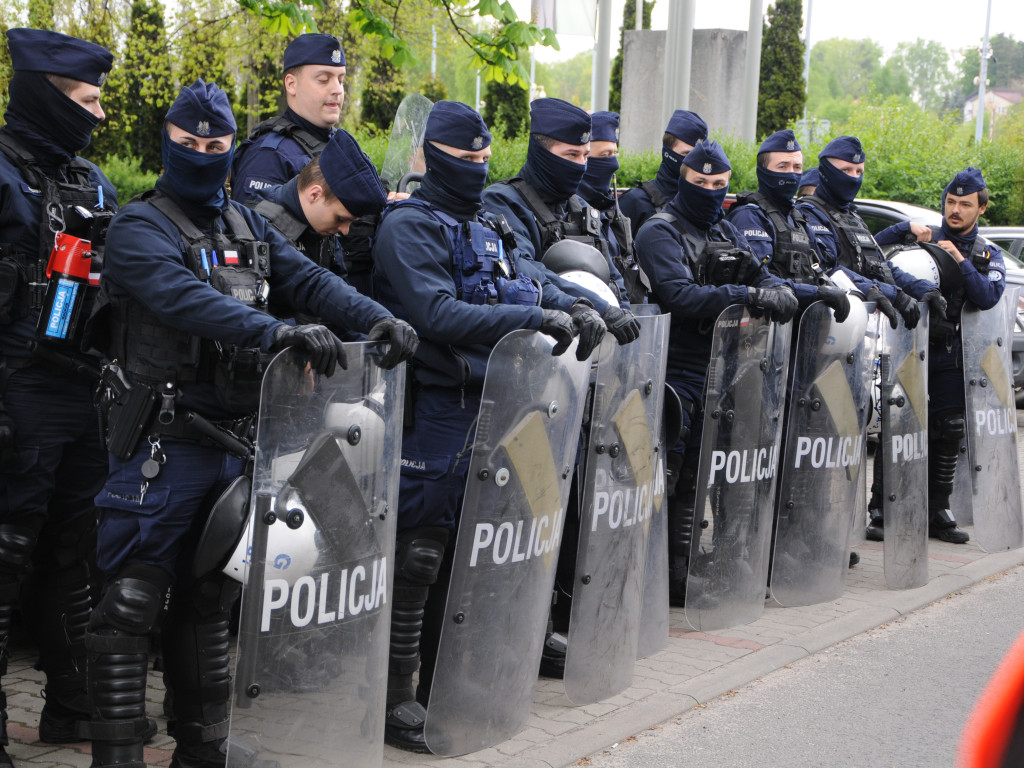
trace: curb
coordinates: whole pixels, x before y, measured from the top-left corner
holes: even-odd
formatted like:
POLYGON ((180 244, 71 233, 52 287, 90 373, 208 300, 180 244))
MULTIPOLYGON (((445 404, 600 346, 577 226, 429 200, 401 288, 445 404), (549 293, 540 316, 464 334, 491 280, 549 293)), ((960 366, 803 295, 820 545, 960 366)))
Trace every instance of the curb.
POLYGON ((1024 564, 1024 550, 1013 550, 989 555, 959 568, 953 573, 939 575, 920 588, 903 591, 877 590, 858 597, 858 601, 872 603, 835 620, 785 641, 755 651, 742 658, 671 688, 669 692, 656 694, 611 714, 594 720, 560 736, 551 742, 538 745, 490 765, 502 768, 555 768, 573 765, 582 758, 605 749, 644 730, 683 714, 696 706, 712 700, 796 661, 878 627, 988 578, 1024 564))

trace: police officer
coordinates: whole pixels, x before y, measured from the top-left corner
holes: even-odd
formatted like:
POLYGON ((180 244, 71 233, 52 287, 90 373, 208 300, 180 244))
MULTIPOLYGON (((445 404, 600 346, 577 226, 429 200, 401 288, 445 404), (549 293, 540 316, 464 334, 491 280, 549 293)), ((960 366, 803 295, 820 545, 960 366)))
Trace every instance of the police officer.
POLYGON ((708 126, 697 113, 686 110, 675 110, 663 134, 662 160, 655 179, 643 182, 636 187, 624 193, 620 199, 620 207, 632 223, 632 232, 637 233, 644 222, 653 214, 661 211, 676 194, 680 176, 683 172, 682 160, 697 142, 708 137, 708 126))
POLYGON ((287 45, 283 58, 284 79, 287 107, 284 113, 259 124, 237 150, 232 168, 231 183, 233 199, 245 202, 260 190, 283 184, 296 176, 300 170, 323 150, 339 122, 345 94, 346 59, 338 38, 327 34, 309 33, 298 36, 287 45))
MULTIPOLYGON (((964 383, 962 365, 962 343, 959 331, 961 312, 967 301, 982 310, 993 308, 999 301, 1005 288, 1005 268, 1001 251, 978 236, 978 221, 987 209, 989 194, 982 172, 972 166, 954 176, 943 192, 943 218, 941 226, 933 228, 907 222, 896 224, 879 233, 876 239, 881 244, 916 241, 946 252, 955 262, 962 277, 962 284, 954 288, 942 286, 938 301, 933 294, 939 292, 931 287, 916 298, 928 300, 934 310, 929 320, 928 381, 929 411, 928 489, 929 537, 956 544, 969 542, 969 534, 958 527, 950 506, 960 445, 966 435, 964 383)), ((869 509, 871 520, 866 532, 868 539, 879 541, 884 539, 880 481, 873 485, 869 509)))
POLYGON ((701 433, 701 410, 716 318, 728 305, 745 304, 769 314, 774 321, 789 322, 799 307, 794 291, 764 268, 741 233, 723 218, 722 206, 728 190, 732 165, 716 141, 699 140, 682 161, 684 173, 677 192, 662 212, 651 217, 637 233, 636 250, 641 267, 650 278, 654 301, 672 315, 666 380, 683 402, 684 434, 669 455, 668 503, 670 547, 670 601, 675 605, 683 605, 694 516, 694 504, 701 433))
MULTIPOLYGON (((462 103, 441 101, 432 108, 425 128, 424 153, 427 173, 410 199, 391 205, 385 213, 374 244, 374 284, 381 302, 416 328, 422 339, 411 366, 412 412, 403 436, 398 532, 392 613, 386 741, 409 751, 426 752, 423 729, 439 629, 429 618, 445 605, 445 583, 442 562, 457 524, 488 357, 493 346, 506 334, 517 329, 537 329, 556 338, 555 355, 565 351, 577 331, 569 312, 577 299, 547 285, 542 293, 522 269, 529 264, 516 255, 514 238, 487 210, 481 210, 492 138, 478 113, 462 103), (413 676, 420 664, 421 647, 423 659, 418 689, 413 691, 413 676), (422 619, 429 596, 428 625, 422 619)), ((581 337, 580 359, 587 358, 601 335, 591 340, 581 337)))
POLYGON ((743 234, 753 252, 772 274, 789 281, 804 308, 814 301, 822 300, 835 311, 835 319, 840 323, 849 315, 850 305, 845 293, 827 278, 832 264, 824 263, 815 238, 808 228, 806 217, 794 206, 794 195, 800 182, 803 164, 803 154, 792 130, 786 129, 772 134, 763 141, 758 151, 756 171, 758 182, 758 192, 740 196, 730 210, 726 219, 743 234))
POLYGON ((345 363, 342 342, 323 325, 287 325, 263 310, 274 291, 294 309, 320 317, 333 326, 361 331, 391 344, 381 363, 392 367, 413 352, 416 338, 410 327, 299 253, 257 213, 227 200, 223 187, 232 161, 235 125, 226 95, 216 86, 199 80, 182 90, 168 112, 162 141, 164 172, 153 191, 120 212, 110 225, 104 287, 113 362, 105 370, 109 474, 99 496, 98 564, 108 580, 106 592, 91 614, 86 639, 92 712, 93 766, 144 766, 139 724, 145 702, 148 635, 161 624, 165 682, 173 694, 175 749, 171 764, 180 768, 223 766, 229 695, 228 610, 238 592, 222 573, 193 577, 192 557, 212 502, 242 470, 266 352, 294 345, 309 355, 313 369, 326 376, 345 363))
POLYGON ((819 154, 819 184, 814 194, 800 199, 796 206, 806 217, 822 249, 833 263, 874 283, 865 292, 865 299, 876 304, 878 310, 888 318, 892 328, 896 329, 899 313, 908 329, 915 328, 920 318, 920 309, 910 292, 923 295, 930 286, 886 262, 876 241, 857 211, 854 201, 862 185, 866 156, 858 137, 840 136, 827 144, 819 154))
POLYGON ((805 169, 800 177, 797 193, 797 197, 800 198, 813 195, 815 192, 819 183, 819 175, 818 168, 805 169))
MULTIPOLYGON (((621 277, 611 260, 608 244, 602 233, 600 213, 589 206, 576 194, 585 173, 592 127, 590 115, 580 108, 559 99, 545 98, 532 101, 530 133, 526 161, 518 177, 494 184, 486 189, 483 199, 486 210, 504 216, 514 231, 525 256, 541 264, 546 251, 563 238, 581 241, 596 248, 595 259, 603 259, 613 282, 620 283, 621 277)), ((639 325, 629 311, 587 290, 559 278, 553 278, 562 291, 587 299, 595 307, 604 323, 620 344, 635 340, 639 333, 639 325)), ((573 306, 573 316, 584 335, 593 327, 593 314, 583 302, 573 306)), ((596 264, 592 269, 595 273, 602 268, 596 264)))
POLYGON ((602 233, 612 257, 612 261, 621 277, 614 285, 619 294, 620 304, 626 309, 630 303, 640 304, 644 302, 646 292, 641 284, 633 253, 632 230, 631 221, 620 211, 617 189, 611 188, 620 165, 618 159, 619 113, 604 111, 592 112, 591 150, 587 160, 586 170, 577 194, 589 205, 600 212, 602 224, 602 233))
POLYGON ((347 234, 357 217, 379 213, 383 188, 371 162, 351 135, 343 130, 338 130, 318 157, 302 168, 297 176, 283 184, 258 191, 248 204, 272 223, 274 227, 317 265, 343 276, 345 272, 338 234, 347 234))
MULTIPOLYGON (((98 45, 51 31, 10 28, 7 35, 13 70, 4 127, 0 131, 0 460, 0 674, 6 673, 6 647, 22 578, 22 614, 39 649, 41 666, 46 675, 45 700, 39 724, 40 741, 51 743, 76 742, 75 722, 88 717, 82 642, 90 608, 88 563, 94 558, 96 514, 92 499, 101 487, 106 460, 92 403, 93 382, 83 374, 97 363, 80 351, 80 325, 57 307, 57 315, 72 321, 65 331, 46 336, 52 311, 40 320, 49 294, 45 273, 57 232, 91 241, 95 260, 84 262, 86 273, 100 266, 103 230, 116 206, 116 190, 100 170, 75 154, 86 147, 104 114, 100 104, 101 88, 111 68, 113 54, 98 45)), ((0 765, 12 765, 6 753, 6 695, 0 691, 0 765)), ((70 282, 71 290, 90 293, 81 282, 70 282)))

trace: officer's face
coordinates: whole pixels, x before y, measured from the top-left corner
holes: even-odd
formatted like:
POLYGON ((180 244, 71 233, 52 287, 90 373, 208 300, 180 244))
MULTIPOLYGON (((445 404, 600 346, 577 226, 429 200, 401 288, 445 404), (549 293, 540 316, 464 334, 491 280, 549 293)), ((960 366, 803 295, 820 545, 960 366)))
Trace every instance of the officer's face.
POLYGON ((570 161, 581 165, 585 164, 591 150, 591 144, 574 145, 563 142, 556 142, 547 150, 557 156, 570 161))
POLYGON ((865 163, 854 163, 836 158, 826 158, 825 161, 830 163, 838 170, 854 178, 858 178, 863 176, 865 168, 865 163))
POLYGON ((604 158, 616 157, 618 153, 618 147, 616 143, 612 141, 592 141, 590 145, 591 149, 589 157, 604 158))
POLYGON ((344 84, 346 73, 346 66, 304 65, 285 75, 284 81, 288 104, 299 116, 322 128, 331 128, 339 122, 341 109, 344 101, 344 84))
POLYGON ((955 232, 966 232, 972 230, 980 217, 985 212, 987 205, 979 207, 978 193, 974 192, 969 195, 959 196, 947 193, 944 202, 944 214, 948 227, 955 232))
POLYGON ((430 141, 432 145, 450 155, 464 161, 478 163, 483 163, 488 161, 491 155, 491 150, 490 146, 484 148, 480 150, 466 150, 434 141, 430 141))
POLYGON ((171 141, 201 153, 220 154, 229 151, 233 144, 234 134, 218 137, 200 137, 186 131, 169 121, 166 125, 168 135, 171 141))
POLYGON ((770 152, 767 165, 767 170, 770 171, 784 173, 803 173, 803 155, 801 151, 794 152, 770 152))
POLYGON ((313 185, 300 194, 303 211, 311 228, 322 236, 328 236, 336 234, 348 234, 351 225, 355 218, 339 199, 333 198, 328 201, 321 186, 313 185))
POLYGON ((676 139, 669 149, 684 158, 689 152, 693 150, 693 146, 680 139, 676 139))
POLYGON ((101 120, 105 119, 105 114, 100 105, 100 99, 101 93, 99 87, 81 81, 76 88, 66 95, 77 104, 88 111, 101 120))
POLYGON ((696 186, 713 190, 727 188, 732 174, 731 170, 718 174, 703 174, 688 166, 683 166, 685 169, 684 180, 696 186))

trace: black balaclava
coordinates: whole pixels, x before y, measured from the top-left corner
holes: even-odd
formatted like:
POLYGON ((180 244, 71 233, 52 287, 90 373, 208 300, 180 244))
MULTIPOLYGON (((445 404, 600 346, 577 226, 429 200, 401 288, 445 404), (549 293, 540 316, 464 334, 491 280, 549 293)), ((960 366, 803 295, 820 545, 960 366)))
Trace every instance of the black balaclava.
POLYGON ((93 130, 98 126, 100 119, 70 99, 41 72, 15 72, 9 84, 10 99, 5 115, 6 127, 15 134, 29 141, 33 151, 44 167, 57 167, 65 164, 89 144, 93 130))

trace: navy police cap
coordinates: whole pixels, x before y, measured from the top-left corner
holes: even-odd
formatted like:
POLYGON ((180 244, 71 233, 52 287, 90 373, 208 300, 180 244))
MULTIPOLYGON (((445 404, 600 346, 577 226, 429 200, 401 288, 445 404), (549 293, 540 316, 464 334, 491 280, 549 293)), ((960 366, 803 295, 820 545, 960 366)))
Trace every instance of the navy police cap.
POLYGON ((851 136, 840 136, 828 143, 819 154, 819 159, 828 158, 833 158, 852 163, 862 163, 866 161, 866 155, 859 139, 851 136))
POLYGON ((355 217, 380 213, 386 202, 386 194, 375 167, 354 138, 344 130, 338 129, 323 150, 319 158, 320 168, 331 191, 355 217))
POLYGON ((290 42, 286 48, 284 55, 283 67, 285 71, 302 65, 346 66, 346 61, 343 49, 338 39, 331 35, 319 33, 308 33, 299 36, 290 42))
POLYGON ((562 100, 554 98, 540 98, 531 103, 530 132, 547 136, 561 142, 577 146, 587 144, 591 139, 592 122, 591 117, 585 110, 562 100))
POLYGON ((87 41, 52 31, 27 28, 12 28, 6 32, 14 72, 31 71, 51 74, 99 86, 103 85, 111 69, 113 58, 112 53, 103 47, 87 41))
POLYGON ((683 159, 684 164, 700 173, 707 175, 715 175, 731 170, 731 164, 721 146, 715 140, 698 140, 693 149, 683 159))
POLYGON ((808 186, 818 187, 819 183, 819 169, 815 167, 804 171, 800 178, 799 185, 800 188, 808 186))
POLYGON ((758 151, 758 154, 773 152, 792 152, 801 151, 801 147, 797 141, 794 132, 789 129, 783 129, 772 134, 764 139, 758 151))
POLYGON ((591 141, 604 141, 613 142, 617 144, 619 139, 619 129, 620 117, 618 113, 607 111, 598 111, 591 114, 592 124, 592 128, 591 141))
POLYGON ((944 190, 944 194, 952 194, 958 197, 981 191, 987 186, 983 176, 981 170, 973 167, 969 167, 964 170, 958 172, 944 190))
POLYGON ((492 138, 480 114, 467 105, 460 102, 448 101, 439 101, 432 108, 427 119, 423 141, 432 141, 465 150, 477 151, 489 146, 492 138))
POLYGON ((708 127, 706 123, 697 113, 687 110, 678 109, 674 111, 664 132, 666 132, 692 146, 699 141, 708 137, 708 127))
POLYGON ((183 130, 201 137, 220 137, 235 133, 236 125, 227 96, 216 84, 197 79, 194 83, 182 89, 168 111, 165 119, 183 130))

